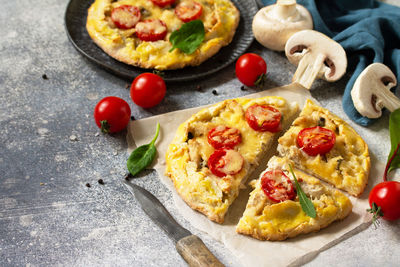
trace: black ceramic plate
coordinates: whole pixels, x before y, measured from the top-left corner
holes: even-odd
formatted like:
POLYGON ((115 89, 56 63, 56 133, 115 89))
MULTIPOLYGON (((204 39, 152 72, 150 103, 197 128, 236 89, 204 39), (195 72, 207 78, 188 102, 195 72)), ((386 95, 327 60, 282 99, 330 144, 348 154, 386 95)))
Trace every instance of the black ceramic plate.
MULTIPOLYGON (((240 12, 240 22, 233 40, 228 46, 224 47, 215 55, 197 67, 187 67, 182 69, 165 71, 164 80, 169 82, 176 81, 186 81, 201 78, 218 71, 235 61, 239 56, 245 52, 252 42, 254 38, 252 32, 252 19, 258 10, 257 3, 253 0, 232 0, 240 12)), ((109 71, 119 76, 130 79, 144 72, 148 72, 148 70, 132 66, 118 61, 109 56, 94 43, 86 31, 86 25, 87 11, 94 0, 70 0, 65 13, 65 26, 69 39, 77 50, 85 56, 109 71)))

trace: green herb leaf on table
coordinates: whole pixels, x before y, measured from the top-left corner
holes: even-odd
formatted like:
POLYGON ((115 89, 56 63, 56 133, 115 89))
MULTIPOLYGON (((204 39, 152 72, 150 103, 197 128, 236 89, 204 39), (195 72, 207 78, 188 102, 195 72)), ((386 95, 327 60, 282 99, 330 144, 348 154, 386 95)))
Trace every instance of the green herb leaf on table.
POLYGON ((388 157, 388 161, 392 159, 389 166, 388 171, 389 172, 395 169, 400 168, 400 148, 395 155, 395 152, 397 148, 400 144, 400 109, 397 109, 391 113, 389 121, 389 127, 391 143, 391 149, 390 153, 388 157))
POLYGON ((187 54, 192 54, 200 45, 203 41, 205 36, 204 23, 200 20, 194 20, 187 23, 183 24, 181 28, 173 32, 170 36, 169 40, 173 46, 169 52, 173 51, 176 48, 180 49, 183 52, 187 54))
POLYGON ((160 125, 161 124, 157 123, 156 133, 154 137, 150 143, 149 144, 143 145, 137 148, 132 152, 127 161, 127 167, 132 176, 134 176, 140 172, 152 163, 154 159, 156 154, 156 150, 155 143, 157 139, 159 134, 160 125))
POLYGON ((299 197, 300 204, 303 210, 309 217, 314 218, 316 217, 316 211, 314 206, 312 202, 307 196, 301 188, 294 173, 292 166, 289 164, 290 171, 294 179, 295 183, 296 190, 299 197))

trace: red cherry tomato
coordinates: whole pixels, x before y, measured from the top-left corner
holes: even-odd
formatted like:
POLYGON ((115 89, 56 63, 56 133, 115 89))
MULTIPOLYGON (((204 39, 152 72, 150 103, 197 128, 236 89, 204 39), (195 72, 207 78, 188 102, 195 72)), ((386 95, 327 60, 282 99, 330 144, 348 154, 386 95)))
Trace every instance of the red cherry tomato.
POLYGON ((166 85, 163 79, 159 76, 155 74, 151 73, 143 73, 135 78, 131 85, 130 92, 130 96, 134 103, 144 108, 149 108, 154 106, 160 103, 164 97, 166 93, 166 85))
POLYGON ((247 86, 254 86, 259 84, 258 81, 262 84, 265 79, 265 77, 267 70, 267 65, 263 58, 256 54, 252 53, 248 53, 239 57, 236 63, 236 76, 241 82, 247 86))
POLYGON ((293 184, 289 178, 285 174, 282 170, 272 170, 264 172, 264 173, 261 179, 261 186, 264 192, 269 199, 275 202, 281 202, 287 200, 292 200, 296 197, 296 193, 295 193, 293 184))
POLYGON ((203 8, 202 5, 197 2, 193 1, 188 1, 186 2, 182 2, 176 6, 175 10, 175 14, 179 17, 178 18, 184 22, 188 22, 197 19, 201 16, 203 8))
POLYGON ((243 166, 244 160, 240 153, 235 150, 227 149, 222 149, 218 150, 215 150, 213 154, 209 157, 208 162, 208 166, 211 172, 215 175, 219 177, 223 177, 227 175, 234 175, 240 172, 243 166))
POLYGON ((161 20, 157 19, 149 19, 137 23, 135 28, 136 30, 136 34, 139 39, 143 41, 147 41, 151 42, 160 40, 164 39, 167 33, 167 27, 165 23, 161 20))
POLYGON ((141 17, 141 14, 139 8, 135 6, 127 5, 121 5, 121 6, 114 8, 111 13, 111 18, 113 22, 118 28, 123 29, 129 29, 134 27, 139 21, 141 17))
POLYGON ((151 2, 152 2, 156 5, 161 7, 165 7, 165 6, 173 4, 176 1, 174 0, 151 0, 151 2))
POLYGON ((245 117, 247 122, 252 129, 263 132, 267 131, 272 132, 277 132, 281 130, 280 124, 282 115, 281 115, 280 111, 273 107, 268 105, 260 105, 256 104, 251 106, 246 110, 245 117))
POLYGON ((208 143, 214 147, 215 149, 219 149, 224 147, 227 148, 233 148, 237 145, 242 141, 240 132, 238 129, 232 128, 226 126, 220 125, 210 130, 208 134, 208 143))
POLYGON ((306 153, 310 156, 324 155, 330 151, 333 147, 335 143, 336 139, 334 132, 328 129, 318 126, 314 127, 302 129, 299 133, 297 137, 297 145, 306 153))
POLYGON ((120 98, 112 96, 107 97, 99 101, 95 108, 94 113, 94 118, 97 125, 103 132, 108 133, 113 133, 118 132, 124 129, 128 124, 130 120, 131 114, 131 110, 127 102, 120 98))
POLYGON ((377 184, 372 190, 369 195, 369 203, 372 208, 372 203, 375 203, 379 207, 380 207, 383 214, 382 218, 389 220, 396 220, 400 218, 400 183, 396 181, 388 181, 377 184))

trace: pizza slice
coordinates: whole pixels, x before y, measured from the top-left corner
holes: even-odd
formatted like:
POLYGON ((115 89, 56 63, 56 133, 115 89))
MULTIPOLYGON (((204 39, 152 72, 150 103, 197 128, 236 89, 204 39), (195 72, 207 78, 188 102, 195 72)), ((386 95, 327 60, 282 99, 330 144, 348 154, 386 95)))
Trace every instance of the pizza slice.
POLYGON ((318 230, 327 226, 333 222, 344 218, 351 212, 352 208, 351 201, 340 191, 323 185, 318 179, 308 175, 297 169, 293 170, 302 189, 311 200, 316 210, 316 217, 312 218, 305 214, 300 204, 296 191, 292 175, 289 171, 289 163, 293 166, 293 162, 287 159, 273 156, 268 163, 268 168, 261 174, 259 179, 251 182, 254 188, 250 195, 245 211, 236 228, 237 233, 248 235, 261 240, 282 240, 318 230))
POLYGON ((338 117, 322 107, 316 105, 309 99, 299 117, 295 120, 290 128, 279 140, 278 151, 281 156, 285 156, 294 161, 297 167, 333 185, 337 188, 344 190, 355 196, 359 196, 363 191, 367 183, 370 169, 370 159, 367 145, 364 141, 348 124, 338 117))
POLYGON ((282 129, 288 126, 298 112, 298 105, 294 103, 288 103, 284 98, 268 96, 263 98, 226 100, 208 108, 202 110, 194 115, 180 126, 173 141, 169 146, 166 155, 166 175, 171 178, 178 193, 191 208, 202 213, 215 222, 223 223, 225 215, 229 207, 238 195, 240 187, 258 164, 260 159, 265 155, 282 129))

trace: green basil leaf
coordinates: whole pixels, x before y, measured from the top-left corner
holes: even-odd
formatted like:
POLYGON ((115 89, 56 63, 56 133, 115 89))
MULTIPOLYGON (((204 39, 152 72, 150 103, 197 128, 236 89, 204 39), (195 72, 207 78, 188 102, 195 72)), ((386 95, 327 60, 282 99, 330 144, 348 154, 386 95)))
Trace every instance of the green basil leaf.
POLYGON ((170 52, 177 48, 183 52, 187 54, 192 54, 200 45, 203 41, 205 36, 204 23, 200 20, 194 20, 187 23, 183 24, 181 28, 173 32, 170 36, 169 40, 173 46, 170 50, 170 52))
POLYGON ((395 156, 394 153, 397 147, 400 143, 400 109, 398 109, 391 113, 389 121, 389 126, 391 145, 391 149, 390 153, 388 157, 388 162, 393 156, 393 159, 390 164, 388 171, 389 172, 395 169, 400 168, 400 152, 398 152, 395 156))
POLYGON ((153 139, 149 144, 143 145, 137 148, 132 152, 127 161, 127 167, 132 176, 134 176, 140 172, 152 163, 155 157, 156 153, 156 151, 155 142, 158 137, 159 133, 160 125, 158 122, 155 136, 153 139))
POLYGON ((303 210, 309 217, 314 218, 316 217, 316 211, 314 206, 312 202, 307 196, 301 188, 294 173, 291 165, 289 163, 289 167, 295 182, 295 185, 297 193, 299 197, 300 204, 303 210))

